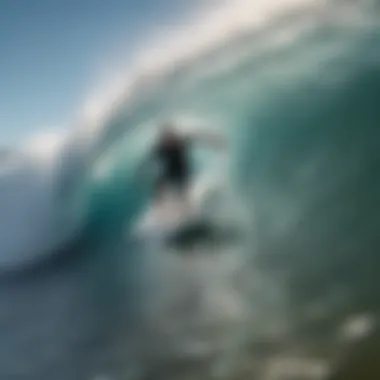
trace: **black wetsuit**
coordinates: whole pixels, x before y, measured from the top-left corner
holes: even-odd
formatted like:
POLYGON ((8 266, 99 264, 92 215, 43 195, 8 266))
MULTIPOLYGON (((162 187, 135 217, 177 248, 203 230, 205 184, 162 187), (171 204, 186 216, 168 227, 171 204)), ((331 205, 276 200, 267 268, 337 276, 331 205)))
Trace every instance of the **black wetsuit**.
POLYGON ((158 145, 155 154, 155 158, 158 162, 160 167, 160 173, 157 182, 158 191, 164 186, 169 186, 175 188, 178 192, 182 192, 187 187, 190 174, 190 168, 188 155, 189 143, 187 140, 179 140, 174 143, 168 144, 162 143, 158 145))

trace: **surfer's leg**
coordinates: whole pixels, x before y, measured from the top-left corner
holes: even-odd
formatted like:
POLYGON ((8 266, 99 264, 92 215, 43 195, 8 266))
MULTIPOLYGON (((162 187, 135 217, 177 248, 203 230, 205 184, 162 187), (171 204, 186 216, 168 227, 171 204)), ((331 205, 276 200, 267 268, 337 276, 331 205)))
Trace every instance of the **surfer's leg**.
POLYGON ((176 183, 171 176, 163 176, 156 182, 155 193, 155 199, 156 209, 161 219, 164 220, 168 218, 170 219, 174 211, 174 213, 178 212, 178 207, 176 207, 175 203, 171 202, 167 202, 167 198, 168 192, 172 190, 176 191, 176 183))
POLYGON ((165 185, 166 182, 164 178, 161 177, 156 180, 156 181, 154 189, 154 198, 155 202, 159 202, 163 199, 164 195, 165 185))
POLYGON ((178 176, 175 180, 175 186, 179 199, 180 199, 182 211, 185 215, 190 213, 191 209, 191 206, 189 197, 188 192, 189 194, 189 181, 187 175, 181 175, 183 176, 178 176))
POLYGON ((166 217, 167 211, 164 206, 164 202, 166 182, 165 178, 161 177, 159 177, 156 181, 154 188, 154 195, 153 193, 155 207, 155 211, 157 214, 157 218, 160 219, 165 219, 166 217))

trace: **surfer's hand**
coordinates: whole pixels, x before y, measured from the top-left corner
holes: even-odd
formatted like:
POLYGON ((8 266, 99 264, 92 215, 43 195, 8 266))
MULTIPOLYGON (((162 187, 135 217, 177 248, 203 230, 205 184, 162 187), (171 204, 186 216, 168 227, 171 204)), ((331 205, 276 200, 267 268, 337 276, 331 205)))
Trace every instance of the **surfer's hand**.
POLYGON ((227 144, 227 140, 220 134, 218 133, 214 133, 210 132, 205 134, 205 137, 209 143, 209 144, 218 149, 223 150, 227 150, 228 146, 227 144))

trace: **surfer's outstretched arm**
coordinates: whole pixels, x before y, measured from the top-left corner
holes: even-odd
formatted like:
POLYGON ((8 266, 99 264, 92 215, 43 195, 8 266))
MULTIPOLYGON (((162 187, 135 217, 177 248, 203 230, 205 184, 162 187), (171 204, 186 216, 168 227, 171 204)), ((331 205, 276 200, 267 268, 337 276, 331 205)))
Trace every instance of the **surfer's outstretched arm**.
POLYGON ((189 137, 191 140, 196 141, 205 142, 209 145, 218 149, 226 150, 228 146, 227 141, 227 140, 222 134, 208 130, 199 130, 197 131, 192 133, 189 137))

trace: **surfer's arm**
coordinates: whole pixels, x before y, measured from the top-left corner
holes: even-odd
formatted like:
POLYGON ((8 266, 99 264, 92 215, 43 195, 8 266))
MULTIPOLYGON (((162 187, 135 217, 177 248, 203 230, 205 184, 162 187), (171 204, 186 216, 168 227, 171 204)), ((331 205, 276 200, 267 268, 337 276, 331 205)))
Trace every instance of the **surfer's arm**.
POLYGON ((213 147, 217 149, 221 149, 223 150, 227 149, 227 140, 219 133, 218 133, 210 131, 201 130, 203 131, 198 130, 190 135, 189 138, 191 141, 204 142, 213 147))
POLYGON ((150 153, 143 157, 138 165, 137 170, 137 171, 141 177, 150 178, 155 175, 155 174, 158 170, 159 165, 158 164, 156 155, 156 151, 154 148, 150 153))

